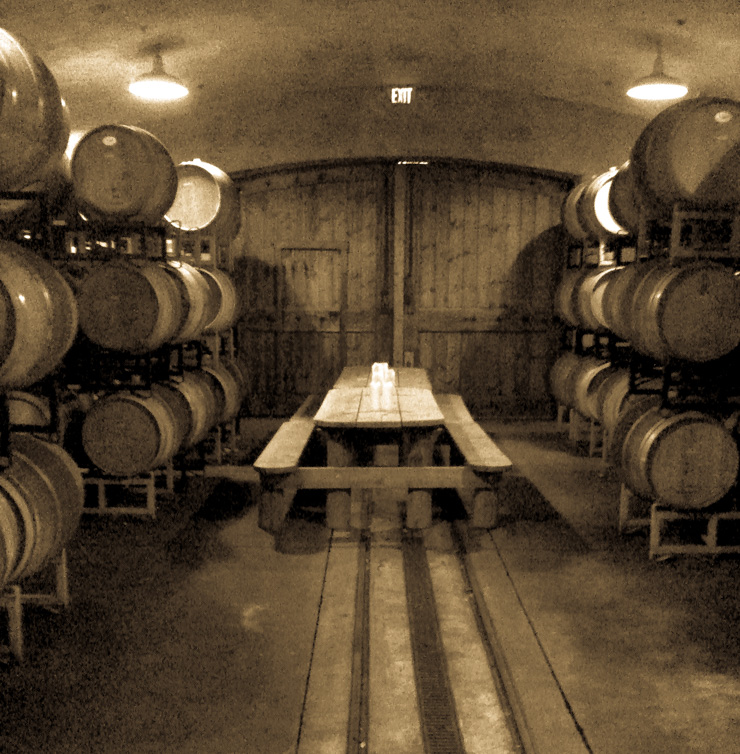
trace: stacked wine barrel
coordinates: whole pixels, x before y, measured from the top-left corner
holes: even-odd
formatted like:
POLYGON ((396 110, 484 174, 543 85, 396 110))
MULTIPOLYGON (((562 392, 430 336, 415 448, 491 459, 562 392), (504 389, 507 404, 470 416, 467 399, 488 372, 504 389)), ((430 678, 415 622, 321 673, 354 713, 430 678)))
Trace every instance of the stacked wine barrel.
MULTIPOLYGON (((216 234, 230 241, 237 233, 240 215, 237 190, 227 175, 216 167, 197 161, 176 166, 164 145, 149 132, 130 126, 111 123, 88 131, 78 143, 71 157, 72 190, 79 213, 96 227, 170 226, 190 232, 216 234)), ((227 271, 214 267, 200 267, 183 260, 122 256, 94 262, 89 269, 75 269, 75 286, 80 330, 86 340, 108 353, 145 357, 171 345, 188 344, 230 329, 239 315, 235 284, 227 271)), ((239 412, 246 383, 234 360, 224 359, 213 366, 186 370, 184 376, 154 385, 147 392, 117 388, 94 396, 72 441, 82 461, 109 475, 128 478, 164 465, 178 452, 200 442, 214 426, 231 420, 239 412)))
POLYGON ((106 474, 119 477, 132 477, 161 466, 178 453, 192 447, 204 439, 214 427, 232 421, 237 415, 246 392, 246 381, 235 359, 222 357, 218 364, 185 371, 182 377, 151 385, 151 390, 146 392, 123 390, 108 393, 96 398, 84 417, 81 427, 81 443, 87 457, 97 469, 106 474))
MULTIPOLYGON (((48 259, 52 256, 49 249, 29 249, 11 239, 0 238, 0 392, 9 412, 9 425, 0 427, 8 444, 0 479, 0 590, 38 572, 62 551, 77 529, 84 501, 82 476, 77 465, 60 445, 23 432, 9 432, 12 425, 34 425, 47 430, 52 419, 48 399, 31 389, 59 367, 78 333, 78 310, 74 293, 65 278, 48 259)), ((6 93, 0 109, 0 192, 17 196, 0 196, 0 229, 41 218, 39 195, 46 195, 48 209, 67 187, 64 153, 70 134, 68 113, 52 73, 25 42, 0 28, 0 78, 6 93)))
MULTIPOLYGON (((233 327, 238 314, 236 290, 229 273, 217 268, 198 268, 186 262, 121 259, 103 263, 92 269, 79 283, 77 297, 80 316, 80 329, 89 341, 109 351, 133 355, 147 355, 166 345, 192 342, 233 327)), ((245 394, 245 380, 234 359, 223 359, 216 365, 185 371, 184 376, 167 384, 155 384, 149 394, 119 389, 97 397, 85 415, 81 428, 81 442, 86 458, 103 473, 117 476, 130 477, 163 465, 179 452, 199 442, 214 426, 231 421, 238 412, 245 394)))
MULTIPOLYGON (((42 426, 50 408, 41 395, 25 390, 59 367, 74 342, 104 358, 115 354, 144 357, 169 346, 195 342, 230 329, 239 315, 235 284, 224 269, 197 266, 186 261, 130 255, 92 260, 83 266, 58 254, 37 254, 9 241, 0 242, 0 390, 13 392, 7 396, 12 425, 42 426)), ((0 30, 0 57, 3 81, 16 92, 0 111, 0 190, 64 190, 68 199, 69 219, 93 235, 152 228, 216 237, 227 244, 237 235, 240 222, 238 191, 227 175, 217 167, 197 160, 175 165, 166 147, 152 133, 131 125, 105 124, 85 132, 68 160, 63 156, 69 139, 69 117, 53 77, 43 63, 15 38, 0 30)), ((83 452, 79 459, 110 475, 131 476, 164 464, 177 451, 199 443, 214 426, 234 419, 244 398, 245 380, 234 360, 225 358, 212 365, 186 371, 184 376, 157 385, 145 392, 112 388, 88 396, 79 434, 83 452)), ((0 221, 20 220, 31 201, 16 197, 0 200, 0 221)))
POLYGON ((613 167, 601 174, 585 179, 568 194, 562 208, 563 223, 575 240, 596 242, 638 232, 641 216, 669 222, 676 202, 695 209, 712 210, 737 206, 740 201, 740 188, 737 177, 740 166, 740 102, 725 98, 700 97, 672 105, 661 112, 645 127, 632 148, 629 160, 617 168, 613 167))
MULTIPOLYGON (((724 498, 735 486, 738 474, 738 444, 724 421, 730 407, 707 404, 702 411, 690 409, 671 394, 661 401, 659 381, 644 379, 639 391, 630 391, 630 371, 601 358, 567 352, 558 357, 551 371, 551 391, 560 405, 572 408, 586 418, 600 423, 605 429, 606 457, 619 468, 622 481, 635 495, 676 508, 704 508, 724 498)), ((653 364, 711 365, 735 352, 740 344, 740 282, 735 263, 696 256, 677 259, 654 255, 626 264, 612 262, 566 270, 555 294, 555 314, 564 324, 581 332, 611 336, 653 364)), ((700 98, 668 107, 648 124, 635 143, 628 162, 580 182, 567 196, 562 208, 562 221, 576 243, 585 245, 609 244, 625 237, 636 237, 646 220, 669 226, 675 205, 708 213, 739 207, 740 194, 740 103, 722 98, 700 98)))

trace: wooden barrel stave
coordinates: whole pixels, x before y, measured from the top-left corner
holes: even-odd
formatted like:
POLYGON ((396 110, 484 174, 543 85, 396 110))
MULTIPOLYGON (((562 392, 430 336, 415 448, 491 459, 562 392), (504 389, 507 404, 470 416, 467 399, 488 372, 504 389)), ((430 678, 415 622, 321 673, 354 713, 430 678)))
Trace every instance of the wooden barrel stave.
POLYGON ((182 392, 188 401, 190 409, 192 424, 186 440, 186 445, 191 446, 201 442, 212 428, 218 423, 221 410, 214 384, 213 377, 204 373, 200 370, 190 370, 185 372, 181 381, 176 384, 176 388, 182 392))
POLYGON ((603 332, 607 330, 607 326, 603 308, 603 299, 607 286, 613 278, 617 267, 612 266, 593 268, 582 278, 575 292, 576 304, 576 316, 579 326, 587 330, 598 332, 603 332))
POLYGON ((623 455, 624 441, 637 420, 644 414, 660 405, 660 395, 644 395, 631 392, 625 399, 616 421, 607 438, 606 458, 609 463, 621 469, 623 455))
POLYGON ((10 391, 7 395, 7 400, 10 425, 22 425, 44 427, 48 426, 51 420, 51 408, 48 398, 32 393, 20 391, 10 391))
POLYGON ((659 322, 652 299, 665 275, 666 265, 662 262, 657 262, 641 276, 632 296, 628 318, 631 333, 630 342, 634 349, 662 361, 668 360, 669 354, 660 334, 659 322))
POLYGON ((569 192, 565 198, 561 207, 561 218, 563 225, 568 232, 575 240, 583 242, 589 240, 589 231, 584 225, 580 216, 579 209, 579 204, 584 192, 588 186, 590 179, 578 184, 569 192))
POLYGON ((632 342, 634 335, 632 317, 632 303, 635 292, 642 280, 660 262, 651 260, 637 262, 618 268, 618 272, 610 280, 609 284, 604 290, 601 304, 604 320, 609 330, 625 341, 632 342))
POLYGON ((639 230, 640 217, 642 209, 637 192, 634 171, 630 169, 630 162, 628 161, 618 168, 611 182, 611 188, 609 192, 609 211, 617 223, 631 234, 636 235, 639 230))
POLYGON ((589 272, 589 268, 570 268, 565 270, 561 279, 556 289, 554 301, 554 310, 557 317, 566 324, 576 327, 580 325, 578 309, 578 294, 581 284, 589 272))

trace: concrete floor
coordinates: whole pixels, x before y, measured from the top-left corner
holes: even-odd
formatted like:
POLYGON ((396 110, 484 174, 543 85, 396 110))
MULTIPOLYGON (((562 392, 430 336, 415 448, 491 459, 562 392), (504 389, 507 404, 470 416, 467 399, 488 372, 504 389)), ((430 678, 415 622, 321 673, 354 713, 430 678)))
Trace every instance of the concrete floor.
MULTIPOLYGON (((86 517, 69 550, 71 607, 57 614, 35 607, 25 611, 27 662, 0 664, 0 751, 6 754, 88 752, 107 754, 183 753, 190 754, 281 754, 295 751, 327 557, 328 532, 317 518, 292 521, 276 540, 259 530, 249 487, 191 479, 185 492, 160 504, 157 521, 86 517)), ((644 534, 623 536, 616 533, 618 481, 595 460, 575 451, 554 423, 487 424, 523 476, 509 480, 504 493, 508 509, 499 528, 486 537, 485 545, 499 560, 590 750, 605 754, 732 753, 740 751, 740 589, 740 559, 692 557, 650 562, 644 534)))

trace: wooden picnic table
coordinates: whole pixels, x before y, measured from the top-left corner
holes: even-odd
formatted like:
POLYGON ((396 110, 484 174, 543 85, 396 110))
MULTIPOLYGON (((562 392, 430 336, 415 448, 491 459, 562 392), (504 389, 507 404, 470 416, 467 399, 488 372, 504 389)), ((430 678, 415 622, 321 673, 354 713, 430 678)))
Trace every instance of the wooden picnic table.
POLYGON ((335 529, 365 528, 368 503, 380 496, 397 497, 405 513, 405 526, 419 529, 432 524, 432 490, 457 489, 475 526, 490 528, 498 520, 497 486, 502 473, 512 467, 509 460, 471 416, 458 394, 434 394, 425 369, 399 368, 396 372, 396 389, 381 406, 370 394, 371 367, 346 367, 316 409, 317 398, 310 396, 295 415, 283 424, 254 464, 261 480, 260 526, 275 532, 284 519, 298 489, 326 490, 326 525, 335 529), (325 465, 305 465, 302 454, 312 436, 326 449, 325 465), (446 459, 439 454, 446 447, 446 459))
MULTIPOLYGON (((352 470, 362 466, 433 467, 434 447, 444 427, 444 416, 435 399, 430 381, 424 369, 402 367, 395 370, 395 387, 385 401, 373 400, 371 389, 372 372, 369 367, 346 367, 326 395, 314 418, 314 424, 326 434, 327 466, 348 468, 347 477, 352 480, 352 470)), ((350 519, 358 519, 358 511, 365 508, 367 493, 352 483, 347 490, 332 490, 327 493, 327 517, 330 522, 343 523, 349 513, 350 519)), ((403 495, 408 494, 405 517, 411 526, 428 526, 431 522, 431 489, 418 473, 419 489, 404 489, 403 495)))

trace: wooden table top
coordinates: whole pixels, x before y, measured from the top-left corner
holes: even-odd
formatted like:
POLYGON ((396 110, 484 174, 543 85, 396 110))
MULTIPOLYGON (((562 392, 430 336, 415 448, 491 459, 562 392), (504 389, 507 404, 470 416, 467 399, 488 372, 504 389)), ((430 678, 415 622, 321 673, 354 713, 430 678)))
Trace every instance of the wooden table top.
POLYGON ((430 382, 424 369, 414 368, 397 368, 396 373, 396 389, 391 393, 389 404, 373 405, 370 392, 371 372, 370 367, 346 367, 328 392, 314 418, 316 426, 331 428, 383 428, 394 429, 441 426, 444 422, 444 417, 433 395, 430 382))

